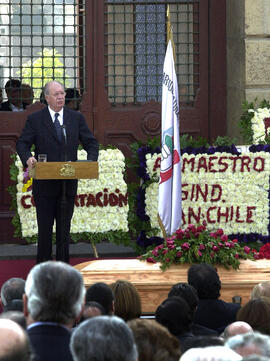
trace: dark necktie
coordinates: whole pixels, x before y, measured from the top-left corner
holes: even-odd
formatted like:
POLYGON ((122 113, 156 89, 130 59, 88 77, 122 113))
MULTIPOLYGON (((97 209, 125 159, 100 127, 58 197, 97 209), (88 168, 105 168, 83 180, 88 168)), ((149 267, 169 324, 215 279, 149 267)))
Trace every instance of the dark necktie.
POLYGON ((57 135, 57 136, 60 142, 62 139, 62 131, 60 123, 58 119, 59 113, 55 113, 55 118, 54 123, 57 135))

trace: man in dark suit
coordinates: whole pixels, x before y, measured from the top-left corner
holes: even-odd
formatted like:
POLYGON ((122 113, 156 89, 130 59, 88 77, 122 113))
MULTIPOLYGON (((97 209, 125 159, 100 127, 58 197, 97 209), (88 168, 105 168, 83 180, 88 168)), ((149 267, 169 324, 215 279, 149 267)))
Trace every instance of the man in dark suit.
POLYGON ((17 79, 10 79, 6 82, 5 87, 5 91, 7 95, 8 99, 7 101, 1 103, 0 106, 0 111, 22 111, 26 108, 27 104, 22 101, 22 88, 21 81, 17 79))
POLYGON ((28 323, 27 332, 37 361, 73 361, 69 346, 71 335, 71 330, 75 323, 80 319, 83 309, 84 303, 85 289, 82 276, 79 271, 64 262, 48 261, 39 264, 33 267, 27 277, 25 286, 24 305, 24 313, 28 323))
POLYGON ((224 331, 225 327, 236 320, 236 314, 240 308, 240 304, 226 302, 220 299, 221 282, 218 274, 215 268, 211 265, 204 263, 199 264, 192 264, 188 270, 188 283, 196 289, 199 299, 198 306, 194 316, 194 323, 195 323, 214 330, 220 334, 224 331))
MULTIPOLYGON (((48 106, 40 111, 29 115, 21 135, 18 140, 16 148, 24 167, 28 166, 30 169, 35 167, 39 154, 46 154, 48 162, 63 161, 76 161, 79 142, 87 152, 87 160, 96 161, 98 156, 98 143, 87 126, 84 116, 79 112, 74 111, 64 107, 65 103, 65 92, 62 84, 55 81, 48 82, 44 89, 45 96, 48 106), (35 156, 32 155, 31 150, 33 144, 35 147, 35 156)), ((38 227, 38 240, 37 263, 52 259, 52 232, 54 220, 56 220, 56 260, 61 260, 69 263, 69 237, 70 225, 73 213, 75 196, 77 191, 77 180, 34 180, 33 185, 33 194, 36 207, 38 227), (65 205, 63 218, 63 199, 65 205)))

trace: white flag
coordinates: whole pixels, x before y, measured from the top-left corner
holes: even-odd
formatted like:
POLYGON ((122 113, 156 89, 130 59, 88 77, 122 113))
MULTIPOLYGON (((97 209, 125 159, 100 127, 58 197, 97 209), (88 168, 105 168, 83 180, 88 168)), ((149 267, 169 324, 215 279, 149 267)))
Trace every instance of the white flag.
POLYGON ((182 201, 181 178, 180 144, 179 135, 179 110, 178 87, 173 55, 172 43, 170 39, 167 46, 163 69, 162 104, 162 128, 161 147, 162 145, 161 158, 160 178, 159 187, 159 196, 158 213, 165 229, 167 235, 171 235, 181 226, 182 214, 182 201))

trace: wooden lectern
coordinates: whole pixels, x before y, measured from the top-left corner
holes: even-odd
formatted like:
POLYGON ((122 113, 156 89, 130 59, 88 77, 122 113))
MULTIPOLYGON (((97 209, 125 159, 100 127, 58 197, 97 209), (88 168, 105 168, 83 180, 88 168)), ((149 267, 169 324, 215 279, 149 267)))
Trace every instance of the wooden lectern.
MULTIPOLYGON (((98 162, 90 161, 78 161, 76 162, 37 162, 34 168, 29 171, 29 176, 38 180, 49 180, 56 179, 60 180, 75 179, 96 179, 99 177, 99 173, 98 162)), ((63 189, 62 210, 61 215, 62 219, 61 223, 65 222, 65 181, 63 181, 63 189)), ((98 258, 98 255, 95 244, 90 240, 94 253, 95 257, 98 258)))
POLYGON ((29 171, 30 178, 31 177, 39 180, 60 179, 97 179, 99 175, 98 162, 90 161, 78 161, 76 162, 37 162, 34 168, 29 171))

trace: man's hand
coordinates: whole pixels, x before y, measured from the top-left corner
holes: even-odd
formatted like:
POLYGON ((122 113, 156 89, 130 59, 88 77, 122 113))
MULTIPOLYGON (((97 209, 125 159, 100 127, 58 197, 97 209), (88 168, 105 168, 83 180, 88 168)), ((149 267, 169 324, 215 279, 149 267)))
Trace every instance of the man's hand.
POLYGON ((37 163, 37 159, 36 161, 35 157, 29 157, 27 161, 28 168, 30 169, 34 168, 36 163, 37 163))

